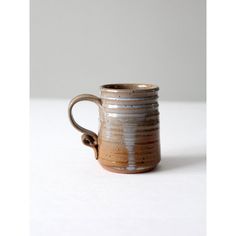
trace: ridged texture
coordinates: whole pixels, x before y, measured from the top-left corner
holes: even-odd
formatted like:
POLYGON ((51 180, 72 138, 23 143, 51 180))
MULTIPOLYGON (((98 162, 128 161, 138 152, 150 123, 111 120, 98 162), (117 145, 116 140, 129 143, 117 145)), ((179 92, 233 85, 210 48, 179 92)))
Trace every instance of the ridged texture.
POLYGON ((126 173, 130 173, 143 172, 154 168, 160 160, 159 120, 158 101, 157 103, 158 93, 158 88, 142 89, 134 89, 121 90, 102 89, 101 92, 102 105, 99 110, 100 114, 100 127, 98 137, 98 160, 105 168, 126 173))

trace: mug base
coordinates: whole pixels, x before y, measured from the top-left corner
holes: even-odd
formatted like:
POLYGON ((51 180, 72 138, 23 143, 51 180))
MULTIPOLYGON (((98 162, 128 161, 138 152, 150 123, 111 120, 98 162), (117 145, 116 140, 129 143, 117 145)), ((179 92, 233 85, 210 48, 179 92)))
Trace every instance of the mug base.
POLYGON ((129 170, 125 168, 121 168, 113 167, 106 166, 101 164, 101 165, 104 169, 114 173, 127 174, 135 174, 149 172, 153 170, 157 167, 157 163, 155 166, 147 167, 140 167, 134 170, 129 170))

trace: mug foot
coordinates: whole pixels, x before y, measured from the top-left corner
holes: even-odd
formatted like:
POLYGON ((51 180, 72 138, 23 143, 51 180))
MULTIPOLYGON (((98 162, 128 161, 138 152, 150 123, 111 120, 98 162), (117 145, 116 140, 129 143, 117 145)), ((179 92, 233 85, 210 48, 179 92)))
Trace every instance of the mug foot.
POLYGON ((126 168, 116 167, 112 167, 106 166, 101 164, 102 167, 107 170, 111 172, 123 174, 135 174, 149 172, 155 169, 157 165, 149 167, 137 167, 137 169, 133 170, 129 170, 126 168))

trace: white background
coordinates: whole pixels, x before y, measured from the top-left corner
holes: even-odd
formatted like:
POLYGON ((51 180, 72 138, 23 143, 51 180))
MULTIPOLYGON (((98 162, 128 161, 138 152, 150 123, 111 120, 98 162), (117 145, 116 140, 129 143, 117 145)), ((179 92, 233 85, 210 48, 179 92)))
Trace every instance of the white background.
MULTIPOLYGON (((32 236, 75 235, 82 232, 86 235, 92 235, 96 232, 102 235, 157 234, 164 236, 180 235, 205 236, 205 159, 206 155, 205 94, 205 1, 143 1, 73 1, 44 1, 32 0, 31 5, 31 149, 32 167, 31 171, 32 181, 32 236), (82 145, 79 133, 72 128, 67 117, 68 100, 81 93, 99 94, 99 85, 116 82, 153 83, 160 86, 161 139, 162 161, 158 170, 146 175, 125 176, 107 173, 94 161, 92 150, 82 145), (184 103, 175 101, 188 101, 184 103), (167 100, 171 103, 163 102, 167 100)), ((79 105, 80 111, 74 114, 79 118, 82 125, 97 132, 97 109, 86 103, 79 105)))
MULTIPOLYGON (((129 1, 43 1, 33 0, 31 6, 31 97, 40 99, 31 101, 31 130, 32 186, 31 231, 33 236, 44 235, 77 235, 80 231, 87 235, 93 235, 95 230, 104 235, 148 234, 154 235, 157 227, 160 235, 169 236, 174 234, 183 236, 188 235, 205 236, 205 230, 205 116, 205 104, 195 102, 205 100, 205 1, 129 1), (70 126, 67 115, 68 100, 79 93, 88 93, 99 94, 99 85, 106 83, 115 83, 117 82, 155 83, 160 86, 161 137, 162 159, 159 171, 146 175, 126 176, 110 174, 101 169, 94 160, 92 150, 82 145, 79 134, 70 126), (172 103, 181 100, 188 103, 172 103), (171 103, 162 103, 167 100, 172 101, 171 103)), ((98 117, 96 109, 88 104, 80 105, 81 110, 75 114, 86 128, 96 130, 98 117)))
MULTIPOLYGON (((128 175, 111 173, 103 169, 95 159, 93 150, 82 144, 79 133, 69 123, 66 111, 68 100, 31 100, 31 181, 32 185, 31 204, 31 227, 32 236, 62 236, 66 235, 75 236, 79 234, 88 235, 101 235, 105 236, 134 235, 140 236, 144 235, 179 236, 205 236, 206 213, 205 208, 205 148, 206 138, 205 103, 182 103, 164 102, 160 103, 161 137, 161 151, 162 159, 158 168, 154 171, 144 174, 128 175)), ((96 105, 84 101, 75 111, 79 114, 79 123, 96 131, 98 126, 98 114, 96 105)))
POLYGON ((98 87, 103 84, 110 83, 153 83, 160 85, 160 100, 205 101, 206 54, 205 43, 206 39, 205 0, 98 0, 31 0, 31 97, 38 97, 69 98, 81 93, 89 93, 98 94, 98 87))
MULTIPOLYGON (((28 25, 29 21, 27 13, 29 5, 28 1, 24 2, 11 0, 2 2, 0 8, 1 12, 0 16, 1 32, 1 49, 0 60, 2 66, 0 71, 1 85, 0 101, 1 109, 6 115, 1 115, 1 127, 0 172, 1 176, 0 181, 1 188, 0 203, 1 212, 0 213, 1 224, 0 231, 1 235, 7 235, 14 236, 16 235, 25 236, 29 235, 29 153, 28 110, 29 112, 28 102, 28 73, 29 69, 28 50, 28 25), (18 112, 9 105, 10 104, 17 104, 18 112), (14 122, 17 115, 17 122, 14 122)), ((214 1, 208 0, 208 136, 208 221, 208 235, 216 236, 227 235, 235 235, 235 220, 234 213, 236 209, 235 201, 236 197, 234 189, 235 169, 235 149, 234 140, 235 122, 236 118, 234 109, 235 93, 235 59, 236 50, 235 45, 236 37, 234 29, 235 16, 235 1, 214 1), (224 166, 222 169, 222 162, 224 166)))

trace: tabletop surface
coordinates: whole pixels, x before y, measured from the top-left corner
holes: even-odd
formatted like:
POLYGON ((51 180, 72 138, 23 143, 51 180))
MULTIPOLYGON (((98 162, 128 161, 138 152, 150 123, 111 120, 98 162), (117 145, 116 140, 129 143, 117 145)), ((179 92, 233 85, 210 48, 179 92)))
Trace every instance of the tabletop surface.
MULTIPOLYGON (((31 236, 62 236, 95 235, 111 236, 130 235, 189 236, 205 236, 205 195, 206 189, 205 172, 206 142, 205 103, 160 102, 160 115, 161 149, 162 159, 158 168, 154 172, 132 175, 116 174, 104 170, 94 158, 93 150, 81 143, 81 134, 70 125, 67 112, 68 100, 47 100, 31 99, 31 236)), ((97 132, 98 124, 98 113, 96 105, 88 102, 82 102, 75 109, 74 113, 80 123, 85 127, 97 132)))

